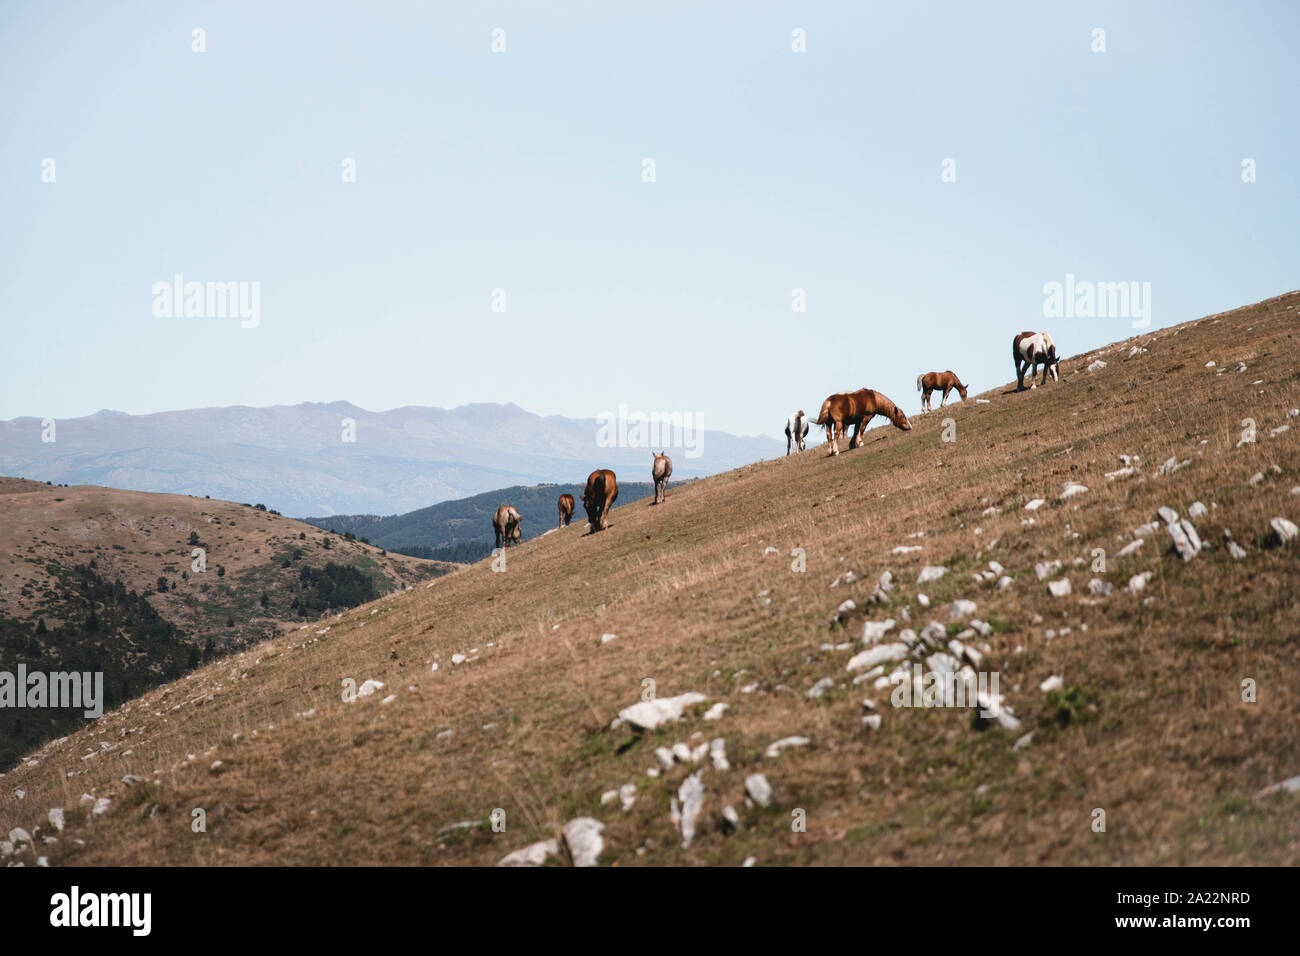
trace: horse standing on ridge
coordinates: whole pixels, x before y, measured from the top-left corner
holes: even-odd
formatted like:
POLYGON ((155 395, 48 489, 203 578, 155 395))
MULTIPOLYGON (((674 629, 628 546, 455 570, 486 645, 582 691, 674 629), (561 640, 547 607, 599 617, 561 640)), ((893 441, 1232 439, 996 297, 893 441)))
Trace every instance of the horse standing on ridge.
POLYGON ((559 523, 558 527, 564 527, 569 525, 571 521, 575 506, 575 498, 570 494, 566 493, 559 496, 558 502, 559 518, 559 523))
POLYGON ((893 425, 901 430, 911 430, 911 426, 905 414, 887 397, 870 389, 864 388, 854 392, 837 393, 828 397, 823 403, 819 417, 814 423, 826 427, 831 456, 839 454, 838 439, 844 437, 851 425, 854 429, 849 448, 856 448, 861 444, 866 426, 873 417, 878 414, 888 418, 893 425))
POLYGON ((501 505, 493 516, 492 523, 495 535, 495 547, 499 549, 519 544, 521 540, 521 533, 520 524, 522 519, 519 513, 512 505, 501 505))
POLYGON ((917 381, 917 388, 922 394, 922 413, 931 410, 931 394, 934 390, 942 389, 941 409, 945 404, 950 392, 955 388, 963 402, 967 399, 967 386, 962 384, 954 372, 948 370, 944 372, 932 372, 919 375, 917 381))
POLYGON ((800 452, 805 451, 805 439, 809 431, 809 422, 803 410, 799 410, 788 418, 785 429, 785 433, 787 437, 787 457, 791 454, 793 447, 800 452))
POLYGON ((1028 370, 1032 389, 1034 386, 1033 381, 1039 365, 1043 364, 1042 384, 1045 384, 1050 370, 1053 381, 1059 381, 1059 361, 1054 343, 1047 332, 1041 331, 1036 333, 1026 331, 1016 335, 1013 340, 1013 357, 1015 364, 1019 390, 1024 390, 1024 374, 1028 370))
POLYGON ((662 452, 654 455, 652 471, 655 493, 654 505, 666 500, 666 484, 672 473, 672 463, 670 458, 662 452))

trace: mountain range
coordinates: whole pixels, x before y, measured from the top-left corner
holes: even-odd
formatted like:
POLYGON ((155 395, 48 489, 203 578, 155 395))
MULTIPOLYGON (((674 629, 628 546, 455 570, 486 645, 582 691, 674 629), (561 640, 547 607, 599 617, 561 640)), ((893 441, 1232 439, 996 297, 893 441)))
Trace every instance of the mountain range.
MULTIPOLYGON (((288 515, 396 514, 509 486, 580 482, 595 467, 611 467, 627 478, 649 479, 651 455, 646 441, 635 447, 608 447, 610 440, 638 442, 636 430, 620 439, 617 426, 602 434, 599 421, 533 414, 514 404, 470 404, 451 409, 411 406, 374 413, 344 401, 283 406, 205 408, 137 415, 107 410, 79 418, 57 421, 25 416, 0 423, 0 473, 62 484, 95 485, 261 503, 288 515)), ((769 437, 736 437, 716 430, 690 435, 699 455, 670 447, 675 478, 702 477, 782 453, 781 443, 769 437)))

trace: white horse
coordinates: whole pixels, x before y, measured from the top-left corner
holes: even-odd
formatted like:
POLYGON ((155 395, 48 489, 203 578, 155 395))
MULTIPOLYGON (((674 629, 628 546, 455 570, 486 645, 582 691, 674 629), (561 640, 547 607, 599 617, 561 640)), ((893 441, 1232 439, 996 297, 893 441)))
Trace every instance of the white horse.
POLYGON ((1029 372, 1031 387, 1039 365, 1043 365, 1042 384, 1046 383, 1049 371, 1054 382, 1059 380, 1059 361, 1054 343, 1046 331, 1034 332, 1021 332, 1013 339, 1013 352, 1018 382, 1018 389, 1023 390, 1025 371, 1029 372))
POLYGON ((787 457, 796 446, 799 452, 805 451, 805 439, 809 431, 809 422, 803 410, 799 410, 789 417, 785 429, 785 433, 787 437, 787 457))

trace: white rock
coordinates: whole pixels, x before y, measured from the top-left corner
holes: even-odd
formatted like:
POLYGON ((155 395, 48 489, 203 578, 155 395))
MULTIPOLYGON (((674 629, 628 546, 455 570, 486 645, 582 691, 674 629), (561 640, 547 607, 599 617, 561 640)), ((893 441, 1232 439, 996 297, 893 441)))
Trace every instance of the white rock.
POLYGON ((1013 583, 1014 579, 1006 575, 1004 575, 998 579, 997 586, 998 590, 1004 589, 1013 583))
POLYGON ((941 579, 946 573, 946 568, 939 566, 926 566, 921 569, 916 583, 923 584, 941 579))
POLYGON ((1122 557, 1130 555, 1137 551, 1144 543, 1144 539, 1138 538, 1123 547, 1117 554, 1122 557))
POLYGON ((64 811, 61 807, 50 808, 48 815, 48 819, 51 825, 58 831, 63 831, 65 823, 64 811))
POLYGON ((883 719, 881 715, 877 714, 870 714, 862 717, 861 720, 862 727, 874 730, 878 730, 882 725, 883 719))
POLYGON ((1090 593, 1096 596, 1103 597, 1108 597, 1113 591, 1113 586, 1111 583, 1098 578, 1093 578, 1089 581, 1088 588, 1090 593))
POLYGON ((952 602, 950 608, 949 621, 958 621, 975 613, 977 609, 977 604, 973 601, 963 599, 959 599, 952 602))
POLYGON ((917 593, 917 603, 924 609, 929 609, 931 602, 928 596, 923 593, 917 593))
POLYGON ((653 700, 640 702, 619 712, 619 717, 635 730, 651 730, 669 721, 680 719, 687 708, 706 701, 708 697, 697 692, 690 692, 670 698, 658 698, 653 700))
POLYGON ((763 555, 766 555, 779 553, 777 548, 769 546, 764 549, 763 555))
POLYGON ((818 698, 822 696, 829 690, 834 688, 835 684, 834 679, 827 677, 819 680, 809 689, 807 696, 810 698, 818 698))
POLYGON ((636 785, 633 783, 628 783, 619 788, 619 798, 623 811, 629 811, 635 803, 637 795, 636 790, 636 785))
POLYGON ((671 749, 671 753, 676 760, 684 764, 692 762, 693 757, 691 749, 684 742, 676 742, 671 749))
POLYGON ((705 720, 716 720, 720 719, 729 707, 729 703, 719 702, 708 709, 703 716, 705 720))
POLYGON ((719 737, 712 740, 709 744, 709 752, 712 764, 714 769, 720 772, 726 771, 730 769, 730 765, 726 755, 726 743, 724 738, 719 737))
POLYGON ((891 550, 891 554, 906 554, 916 552, 923 550, 923 546, 898 546, 891 550))
POLYGON ((602 834, 604 824, 590 817, 580 817, 570 821, 563 826, 562 833, 575 867, 590 867, 596 865, 598 857, 604 846, 602 834))
POLYGON ((896 626, 895 620, 891 618, 881 622, 873 622, 869 621, 865 623, 862 636, 862 643, 864 644, 877 642, 896 626))
POLYGON ((1259 795, 1265 795, 1278 792, 1300 793, 1300 775, 1297 775, 1261 790, 1259 795))
POLYGON ((466 655, 459 653, 454 653, 451 658, 452 665, 458 665, 466 661, 467 659, 466 655))
POLYGON ((744 784, 745 790, 749 798, 757 805, 765 808, 771 804, 772 796, 772 789, 765 776, 759 772, 746 777, 744 784))
POLYGON ((682 848, 688 848, 693 840, 696 832, 696 823, 703 806, 705 791, 700 770, 686 778, 679 789, 678 796, 681 802, 680 819, 680 828, 683 838, 682 848))
POLYGON ((1196 530, 1189 520, 1184 519, 1179 522, 1168 525, 1168 530, 1177 551, 1184 561, 1189 561, 1200 552, 1202 544, 1196 530))
POLYGON ((383 688, 385 684, 379 681, 371 679, 367 679, 356 691, 354 699, 371 696, 378 690, 383 688))
POLYGON ((1062 499, 1070 498, 1079 494, 1086 493, 1089 489, 1084 485, 1074 482, 1066 482, 1060 497, 1062 499))
POLYGON ((1166 506, 1163 506, 1158 509, 1158 516, 1168 525, 1174 524, 1179 521, 1179 513, 1173 509, 1166 506))
POLYGON ((1188 516, 1192 519, 1198 519, 1203 517, 1208 513, 1208 509, 1202 502, 1198 500, 1191 505, 1188 510, 1188 516))
POLYGON ((658 762, 661 769, 666 770, 671 769, 675 762, 675 756, 673 750, 662 746, 655 749, 654 754, 658 762))
POLYGON ((603 644, 608 643, 617 639, 617 635, 612 633, 606 633, 601 635, 601 643, 603 644))
POLYGON ((1270 520, 1269 526, 1280 544, 1285 544, 1296 537, 1300 532, 1300 528, 1294 523, 1283 517, 1275 517, 1270 520))
POLYGON ((1097 371, 1106 367, 1107 363, 1099 359, 1097 359, 1088 365, 1086 369, 1089 372, 1097 371))
POLYGON ((1049 582, 1048 587, 1049 592, 1055 597, 1063 597, 1071 594, 1071 585, 1068 578, 1062 578, 1058 580, 1049 582))
POLYGON ((1035 498, 1028 502, 1024 506, 1024 510, 1029 511, 1035 511, 1045 504, 1045 499, 1039 498, 1035 498))
POLYGON ((810 742, 809 738, 801 736, 790 736, 776 741, 769 745, 765 752, 765 756, 769 758, 777 758, 783 750, 791 748, 805 746, 810 742))
POLYGON ((1128 584, 1129 591, 1135 594, 1141 592, 1154 575, 1152 571, 1145 571, 1130 578, 1128 584))
POLYGON ((843 615, 856 609, 856 604, 851 598, 841 603, 837 609, 837 613, 843 615))
POLYGON ((603 792, 600 799, 601 806, 604 806, 615 801, 619 795, 619 791, 616 789, 603 792))
POLYGON ((877 645, 861 652, 850 659, 846 666, 846 670, 854 671, 872 667, 878 664, 900 659, 907 655, 909 648, 906 643, 891 643, 877 645))
POLYGON ((1035 565, 1035 572, 1037 577, 1040 581, 1044 580, 1051 575, 1062 568, 1062 563, 1058 560, 1047 562, 1042 562, 1035 565))
POLYGON ((1063 686, 1063 679, 1059 676, 1052 675, 1040 684, 1040 690, 1046 693, 1058 689, 1063 686))
POLYGON ((16 845, 24 843, 32 843, 31 834, 25 829, 20 827, 14 827, 9 833, 9 841, 16 845))

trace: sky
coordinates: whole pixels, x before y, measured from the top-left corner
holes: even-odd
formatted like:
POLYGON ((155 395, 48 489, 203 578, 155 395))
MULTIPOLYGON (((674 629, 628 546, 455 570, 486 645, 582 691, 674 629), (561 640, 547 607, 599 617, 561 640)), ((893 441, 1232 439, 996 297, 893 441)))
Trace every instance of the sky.
POLYGON ((1009 343, 1016 331, 1048 329, 1065 356, 1136 334, 1139 316, 1045 316, 1047 283, 1134 282, 1147 289, 1153 330, 1300 288, 1300 5, 1292 2, 994 3, 335 3, 1 2, 0 21, 0 419, 346 400, 368 409, 512 401, 533 412, 587 418, 615 409, 694 413, 710 429, 777 436, 793 410, 815 411, 830 392, 871 386, 917 412, 916 375, 951 368, 976 392, 1014 380, 1009 343), (166 315, 175 275, 190 283, 238 282, 258 294, 256 315, 166 315))

